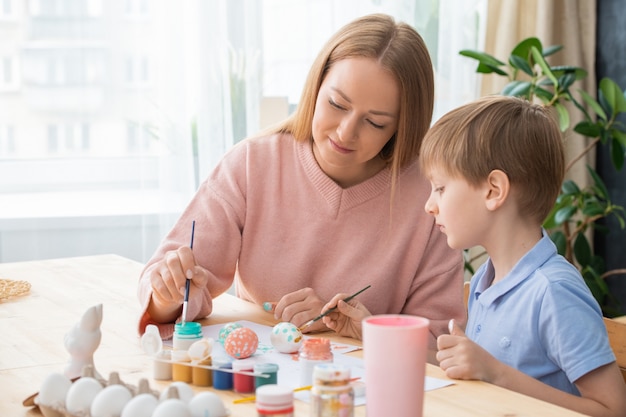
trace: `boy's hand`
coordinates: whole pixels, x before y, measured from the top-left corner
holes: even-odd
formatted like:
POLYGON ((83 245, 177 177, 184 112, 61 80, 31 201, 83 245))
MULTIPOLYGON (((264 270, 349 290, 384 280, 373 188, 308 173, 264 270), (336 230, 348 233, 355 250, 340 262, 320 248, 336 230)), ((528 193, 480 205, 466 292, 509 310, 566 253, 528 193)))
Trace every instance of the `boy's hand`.
POLYGON ((450 335, 442 335, 437 338, 437 346, 438 350, 436 357, 439 362, 441 368, 446 372, 446 376, 456 379, 472 379, 481 380, 489 382, 493 381, 492 375, 497 365, 497 360, 485 350, 466 336, 462 328, 455 323, 454 320, 450 320, 449 327, 450 335))
POLYGON ((329 328, 333 330, 342 336, 351 337, 360 340, 362 339, 362 320, 371 315, 368 309, 361 303, 354 299, 347 303, 342 300, 350 295, 348 294, 336 294, 322 309, 322 313, 331 308, 337 306, 336 310, 326 316, 322 319, 324 323, 329 328))

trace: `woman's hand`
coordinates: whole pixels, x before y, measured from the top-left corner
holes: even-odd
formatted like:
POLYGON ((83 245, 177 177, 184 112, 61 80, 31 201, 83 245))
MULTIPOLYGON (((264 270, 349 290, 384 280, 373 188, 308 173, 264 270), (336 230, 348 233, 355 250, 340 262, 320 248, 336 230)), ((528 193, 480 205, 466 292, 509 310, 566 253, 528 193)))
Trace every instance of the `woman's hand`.
POLYGON ((354 299, 347 303, 342 300, 350 296, 347 294, 338 294, 322 308, 322 313, 335 306, 338 308, 327 315, 322 319, 325 325, 340 335, 353 338, 360 340, 362 339, 362 320, 371 315, 368 309, 361 303, 354 299))
MULTIPOLYGON (((297 326, 301 326, 310 320, 316 317, 321 313, 324 303, 312 288, 304 288, 303 289, 284 295, 275 306, 274 313, 275 318, 283 322, 290 322, 297 326)), ((327 330, 321 319, 314 323, 303 330, 304 333, 327 330)))
POLYGON ((195 258, 190 246, 182 246, 175 250, 167 252, 161 261, 156 263, 150 274, 150 279, 152 290, 152 298, 147 311, 156 322, 174 322, 179 315, 184 299, 186 280, 191 279, 190 297, 200 289, 206 287, 208 280, 208 270, 196 264, 195 258))

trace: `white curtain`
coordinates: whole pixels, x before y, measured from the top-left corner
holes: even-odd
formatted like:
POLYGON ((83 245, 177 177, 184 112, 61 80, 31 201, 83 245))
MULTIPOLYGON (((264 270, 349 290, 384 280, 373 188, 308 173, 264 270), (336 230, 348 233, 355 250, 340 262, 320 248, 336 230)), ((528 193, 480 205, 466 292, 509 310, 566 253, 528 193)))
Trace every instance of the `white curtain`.
POLYGON ((144 263, 181 213, 196 189, 232 144, 287 115, 296 106, 308 69, 323 43, 342 25, 359 16, 375 12, 387 13, 414 26, 426 38, 436 70, 436 119, 446 111, 479 96, 473 61, 458 56, 460 49, 482 49, 485 0, 186 0, 178 3, 165 0, 31 0, 4 0, 0 18, 13 22, 16 29, 0 45, 0 262, 106 253, 116 253, 144 263))

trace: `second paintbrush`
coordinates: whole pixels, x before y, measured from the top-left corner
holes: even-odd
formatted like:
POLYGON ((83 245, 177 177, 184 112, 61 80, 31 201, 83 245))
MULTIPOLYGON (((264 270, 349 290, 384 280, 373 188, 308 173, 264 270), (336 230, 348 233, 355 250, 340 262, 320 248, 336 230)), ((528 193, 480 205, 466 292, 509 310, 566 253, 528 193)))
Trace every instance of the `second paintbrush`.
MULTIPOLYGON (((297 329, 301 331, 327 315, 331 313, 337 309, 336 305, 335 307, 329 309, 322 313, 316 317, 310 320, 297 329)), ((342 300, 345 302, 348 302, 372 286, 370 284, 362 289, 350 296, 342 300)))

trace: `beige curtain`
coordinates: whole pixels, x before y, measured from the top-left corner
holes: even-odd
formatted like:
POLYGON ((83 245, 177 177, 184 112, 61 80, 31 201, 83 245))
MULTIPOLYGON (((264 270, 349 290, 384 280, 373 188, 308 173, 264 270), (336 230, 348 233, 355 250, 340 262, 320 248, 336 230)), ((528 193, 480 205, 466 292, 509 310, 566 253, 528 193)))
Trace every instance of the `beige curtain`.
MULTIPOLYGON (((525 38, 533 36, 538 38, 544 46, 562 45, 563 49, 547 59, 553 65, 574 65, 588 70, 587 78, 576 83, 574 90, 582 89, 596 97, 595 62, 596 28, 596 0, 488 0, 488 8, 485 51, 503 61, 507 60, 510 52, 516 44, 525 38)), ((595 152, 589 152, 586 157, 578 162, 567 172, 567 177, 573 179, 581 186, 589 183, 585 165, 595 166, 595 152)), ((571 161, 583 151, 587 144, 585 138, 569 130, 565 135, 566 151, 566 160, 571 161)), ((507 81, 504 77, 487 75, 482 78, 481 95, 493 94, 501 91, 507 81)), ((568 102, 571 118, 571 126, 575 126, 582 118, 578 109, 568 102)))
MULTIPOLYGON (((485 43, 485 51, 504 62, 508 60, 509 53, 517 43, 530 36, 538 37, 544 46, 562 45, 563 49, 547 59, 553 65, 574 65, 588 70, 588 76, 583 80, 576 83, 574 90, 581 89, 596 97, 595 64, 596 24, 596 0, 488 0, 488 6, 485 43)), ((590 183, 585 165, 595 166, 595 153, 592 149, 566 173, 567 178, 573 179, 582 187, 590 183)), ((588 139, 573 132, 571 128, 564 136, 566 147, 566 162, 571 161, 583 152, 587 145, 588 139)), ((484 75, 481 80, 481 96, 500 92, 507 82, 505 77, 493 75, 484 75)), ((481 247, 470 248, 468 255, 472 265, 476 267, 486 260, 486 254, 481 247)), ((566 103, 571 117, 571 126, 575 126, 582 118, 578 109, 570 103, 566 103)), ((574 95, 580 101, 580 96, 574 95)))

